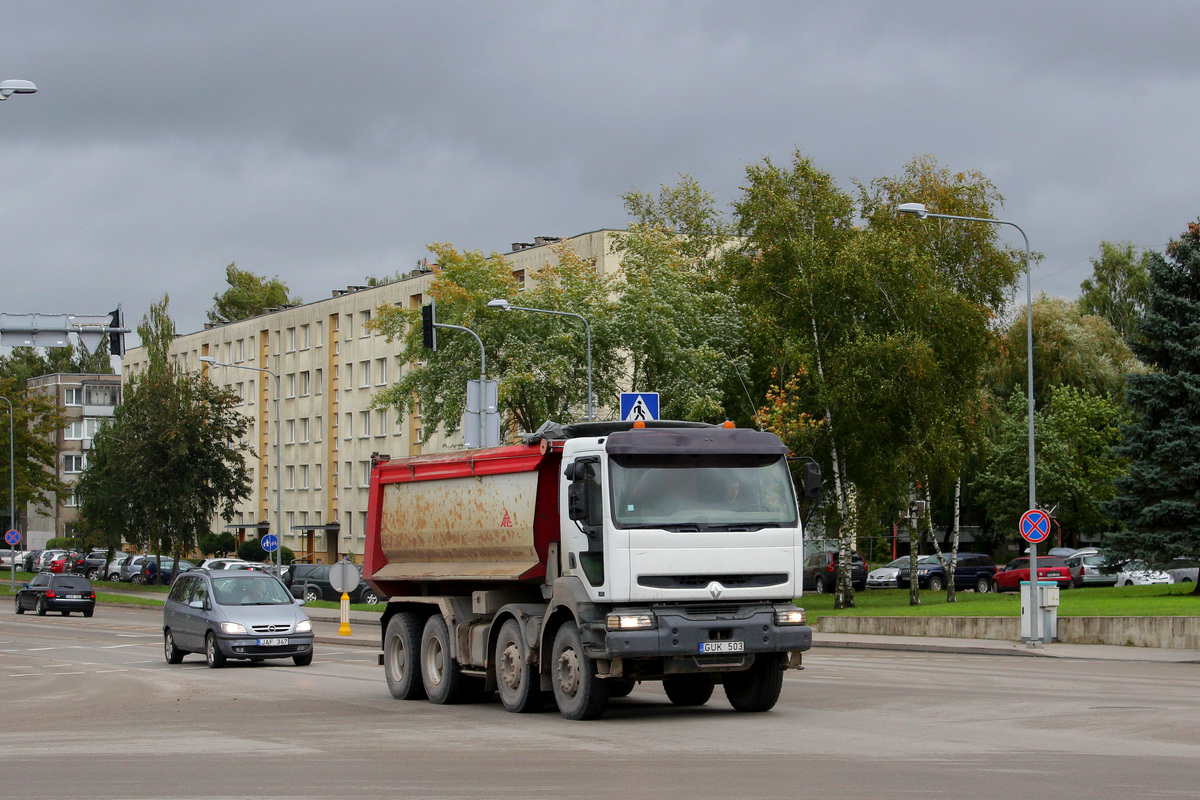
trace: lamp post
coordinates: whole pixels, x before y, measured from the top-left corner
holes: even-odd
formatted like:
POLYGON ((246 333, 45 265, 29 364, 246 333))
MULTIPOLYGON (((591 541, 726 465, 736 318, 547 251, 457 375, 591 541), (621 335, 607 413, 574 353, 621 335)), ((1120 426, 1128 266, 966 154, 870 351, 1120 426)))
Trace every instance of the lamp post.
POLYGON ((585 327, 587 347, 587 421, 594 421, 594 414, 592 384, 592 356, 590 324, 586 318, 577 313, 517 306, 513 305, 508 301, 503 299, 495 299, 488 302, 487 307, 504 311, 513 310, 535 312, 574 317, 582 321, 585 327))
POLYGON ((276 484, 276 498, 275 507, 278 544, 275 553, 275 560, 277 572, 281 572, 281 552, 283 544, 283 532, 281 510, 282 484, 281 459, 281 447, 279 401, 280 395, 280 379, 278 375, 269 369, 237 364, 231 364, 219 362, 214 357, 206 356, 201 356, 198 360, 212 367, 228 367, 260 372, 268 374, 274 379, 275 387, 274 401, 276 445, 275 458, 276 484))
POLYGON ((14 94, 30 94, 38 92, 35 84, 30 81, 24 80, 5 80, 0 83, 0 101, 6 100, 10 96, 14 94))
MULTIPOLYGON (((1027 405, 1028 427, 1028 468, 1029 472, 1028 495, 1028 506, 1030 510, 1036 509, 1035 440, 1033 369, 1033 335, 1031 273, 1031 253, 1028 237, 1020 226, 1010 221, 977 217, 941 214, 928 211, 924 204, 914 202, 899 205, 896 212, 924 219, 928 217, 963 221, 982 222, 995 225, 1006 225, 1015 228, 1023 237, 1025 248, 1026 291, 1027 297, 1027 405)), ((1031 542, 1029 550, 1031 595, 1030 602, 1030 646, 1038 639, 1037 624, 1040 593, 1037 574, 1037 544, 1031 542)))
MULTIPOLYGON (((11 401, 6 397, 0 395, 0 399, 8 406, 9 415, 10 441, 10 522, 8 530, 16 530, 15 487, 14 429, 14 410, 11 401)), ((13 555, 10 573, 10 585, 15 591, 15 545, 8 545, 13 555)))

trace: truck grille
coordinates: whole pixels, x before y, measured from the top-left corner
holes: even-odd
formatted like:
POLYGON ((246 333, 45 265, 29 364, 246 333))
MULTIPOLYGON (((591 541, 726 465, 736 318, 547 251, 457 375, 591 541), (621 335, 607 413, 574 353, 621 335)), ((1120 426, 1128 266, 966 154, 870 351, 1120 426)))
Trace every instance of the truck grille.
POLYGON ((702 589, 715 581, 726 588, 760 588, 786 583, 788 579, 787 573, 769 573, 763 574, 688 575, 638 576, 638 585, 649 588, 672 589, 702 589))

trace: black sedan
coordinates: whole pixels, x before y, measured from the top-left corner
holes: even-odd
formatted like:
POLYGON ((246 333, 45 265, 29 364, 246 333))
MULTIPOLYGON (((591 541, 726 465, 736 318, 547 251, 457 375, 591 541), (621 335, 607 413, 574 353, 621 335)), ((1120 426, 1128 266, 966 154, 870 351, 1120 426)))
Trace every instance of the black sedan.
POLYGON ((19 589, 15 597, 15 610, 18 615, 30 609, 40 615, 44 615, 49 611, 59 611, 64 617, 75 611, 81 612, 85 617, 92 617, 95 606, 95 593, 89 581, 84 576, 67 574, 55 574, 43 572, 35 576, 32 581, 19 589))

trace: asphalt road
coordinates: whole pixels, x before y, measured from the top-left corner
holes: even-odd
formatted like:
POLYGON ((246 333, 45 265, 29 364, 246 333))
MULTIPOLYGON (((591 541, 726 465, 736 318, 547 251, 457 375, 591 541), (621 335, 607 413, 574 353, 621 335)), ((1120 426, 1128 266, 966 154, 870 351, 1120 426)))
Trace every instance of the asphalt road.
POLYGON ((198 655, 172 667, 163 661, 157 611, 101 607, 94 618, 15 616, 10 602, 0 606, 0 679, 4 725, 0 737, 0 798, 525 798, 943 798, 1200 798, 1200 666, 1192 664, 1028 658, 962 654, 820 649, 806 657, 806 670, 788 673, 780 705, 767 714, 732 712, 719 690, 703 709, 675 709, 655 684, 641 686, 597 722, 568 722, 552 710, 534 715, 508 715, 497 702, 451 708, 390 698, 373 648, 319 643, 313 665, 296 668, 290 660, 209 670, 198 655))

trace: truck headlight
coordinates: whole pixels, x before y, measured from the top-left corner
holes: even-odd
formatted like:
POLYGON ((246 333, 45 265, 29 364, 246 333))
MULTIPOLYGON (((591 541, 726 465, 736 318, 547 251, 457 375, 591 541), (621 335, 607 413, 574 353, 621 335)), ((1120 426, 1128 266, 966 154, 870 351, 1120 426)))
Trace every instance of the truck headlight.
POLYGON ((641 614, 611 614, 607 616, 606 623, 607 630, 611 631, 632 630, 642 630, 653 629, 657 627, 656 616, 650 612, 641 614))
POLYGON ((220 628, 223 633, 230 634, 246 634, 246 630, 244 626, 240 624, 232 622, 220 622, 220 628))
POLYGON ((781 607, 775 609, 775 623, 778 625, 801 625, 806 623, 806 614, 805 609, 794 607, 781 607))

